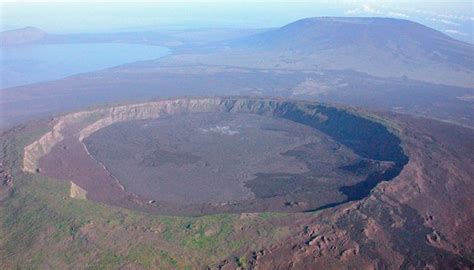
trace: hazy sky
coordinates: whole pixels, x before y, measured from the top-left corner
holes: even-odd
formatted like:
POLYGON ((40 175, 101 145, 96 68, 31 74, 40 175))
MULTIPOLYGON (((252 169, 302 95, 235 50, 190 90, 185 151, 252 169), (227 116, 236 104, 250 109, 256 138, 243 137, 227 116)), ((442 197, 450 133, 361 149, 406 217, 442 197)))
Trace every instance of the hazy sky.
POLYGON ((435 28, 454 37, 472 42, 474 19, 474 1, 422 1, 418 0, 406 1, 352 1, 348 0, 328 1, 237 1, 226 0, 210 2, 206 1, 136 1, 132 3, 123 1, 106 1, 98 4, 93 1, 67 1, 45 2, 34 1, 28 2, 2 0, 1 23, 3 29, 8 29, 27 26, 35 26, 53 33, 122 31, 131 30, 143 30, 171 28, 244 27, 258 28, 277 27, 301 18, 319 16, 370 16, 393 17, 413 20, 435 28))

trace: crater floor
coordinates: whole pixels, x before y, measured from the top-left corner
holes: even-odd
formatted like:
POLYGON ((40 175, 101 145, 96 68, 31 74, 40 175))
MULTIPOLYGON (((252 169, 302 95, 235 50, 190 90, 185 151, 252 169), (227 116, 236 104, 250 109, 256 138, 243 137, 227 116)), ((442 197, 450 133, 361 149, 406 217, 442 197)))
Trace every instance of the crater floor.
POLYGON ((57 119, 52 130, 25 148, 25 170, 72 182, 83 190, 87 199, 123 207, 165 214, 194 215, 228 212, 254 212, 275 211, 292 212, 311 211, 330 207, 366 197, 379 182, 389 180, 398 175, 408 160, 400 146, 400 140, 383 125, 356 113, 343 109, 312 103, 258 99, 204 98, 167 100, 111 107, 69 114, 57 119))
POLYGON ((342 146, 318 130, 289 120, 252 114, 210 113, 198 113, 152 119, 118 123, 102 129, 88 137, 85 141, 89 153, 115 176, 128 191, 151 200, 161 200, 179 204, 210 203, 230 203, 268 197, 283 196, 289 200, 314 206, 323 203, 342 201, 345 197, 338 190, 341 186, 361 181, 366 175, 356 175, 342 168, 362 159, 346 147, 342 146))

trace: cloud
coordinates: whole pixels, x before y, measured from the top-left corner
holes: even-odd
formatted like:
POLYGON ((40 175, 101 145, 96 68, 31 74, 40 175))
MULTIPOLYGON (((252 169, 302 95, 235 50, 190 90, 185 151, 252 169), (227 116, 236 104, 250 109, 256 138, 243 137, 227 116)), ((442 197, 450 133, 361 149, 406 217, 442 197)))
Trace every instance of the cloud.
POLYGON ((473 20, 474 18, 469 16, 460 15, 448 14, 437 14, 436 16, 440 18, 442 18, 454 20, 463 20, 461 21, 473 20))
POLYGON ((394 17, 410 18, 410 16, 406 14, 397 12, 388 12, 388 15, 394 17))
POLYGON ((433 18, 429 18, 429 20, 442 23, 448 25, 459 26, 462 24, 449 20, 445 19, 433 18))
POLYGON ((359 9, 349 9, 351 10, 347 10, 343 13, 346 15, 354 15, 359 13, 359 9))
POLYGON ((366 3, 358 6, 352 9, 346 10, 344 13, 347 15, 367 15, 369 14, 374 15, 378 15, 405 18, 416 17, 420 15, 424 16, 424 19, 440 22, 449 25, 461 25, 461 21, 473 21, 474 17, 466 15, 449 13, 438 13, 433 11, 427 10, 408 8, 401 9, 397 8, 392 9, 388 6, 384 5, 378 5, 366 3))
POLYGON ((467 36, 467 34, 463 32, 456 30, 452 29, 448 29, 443 31, 446 32, 446 33, 456 35, 467 36))
POLYGON ((355 15, 366 14, 377 15, 393 17, 409 18, 410 16, 404 13, 397 12, 395 11, 385 10, 380 8, 376 8, 375 6, 368 4, 363 4, 363 5, 357 8, 351 9, 344 12, 347 15, 355 15))
POLYGON ((365 14, 382 14, 382 12, 369 4, 364 4, 360 7, 348 10, 344 12, 346 15, 350 15, 365 14))
POLYGON ((375 9, 375 8, 368 4, 364 4, 362 7, 362 9, 364 12, 371 13, 379 13, 379 10, 375 9))

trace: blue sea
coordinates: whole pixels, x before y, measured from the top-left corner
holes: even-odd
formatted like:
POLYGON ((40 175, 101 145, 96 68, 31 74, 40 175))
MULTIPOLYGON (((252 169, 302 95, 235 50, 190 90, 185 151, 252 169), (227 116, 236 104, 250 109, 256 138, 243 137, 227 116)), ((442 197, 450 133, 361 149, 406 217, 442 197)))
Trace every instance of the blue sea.
POLYGON ((103 69, 127 63, 156 59, 164 56, 169 53, 169 49, 164 47, 136 44, 104 43, 90 44, 53 44, 31 45, 23 45, 0 48, 0 71, 1 77, 0 88, 4 88, 27 84, 44 81, 54 80, 76 74, 84 73, 103 69))

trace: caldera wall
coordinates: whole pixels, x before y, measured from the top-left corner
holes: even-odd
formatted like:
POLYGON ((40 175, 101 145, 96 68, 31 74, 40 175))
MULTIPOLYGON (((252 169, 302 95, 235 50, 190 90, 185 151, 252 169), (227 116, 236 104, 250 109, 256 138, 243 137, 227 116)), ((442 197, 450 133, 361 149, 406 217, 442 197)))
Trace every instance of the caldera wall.
POLYGON ((40 172, 39 160, 48 154, 55 145, 65 140, 78 142, 82 144, 83 140, 98 130, 118 122, 158 118, 162 116, 204 112, 221 113, 247 113, 287 119, 319 130, 350 149, 364 159, 388 162, 394 165, 388 170, 371 175, 364 181, 353 186, 344 186, 339 191, 348 198, 343 202, 359 199, 368 195, 371 189, 381 181, 390 179, 398 175, 408 160, 401 147, 401 140, 389 131, 385 126, 351 111, 315 103, 265 99, 239 98, 181 98, 102 108, 67 114, 59 117, 54 120, 52 129, 24 149, 24 171, 31 172, 40 172))

